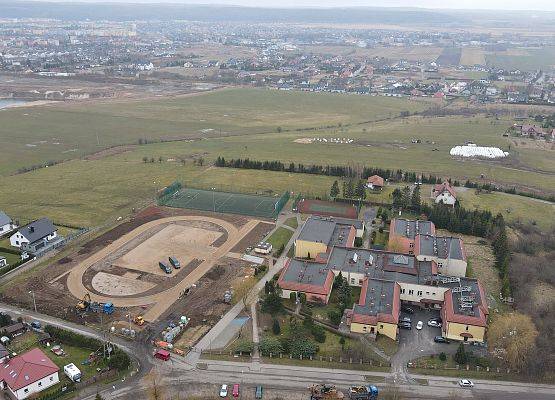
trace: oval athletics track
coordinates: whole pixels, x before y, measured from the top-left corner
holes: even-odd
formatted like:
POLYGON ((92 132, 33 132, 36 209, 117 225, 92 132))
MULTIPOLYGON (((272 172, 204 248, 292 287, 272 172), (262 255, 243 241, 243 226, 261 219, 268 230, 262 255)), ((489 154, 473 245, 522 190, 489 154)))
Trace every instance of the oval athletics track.
POLYGON ((228 222, 220 219, 206 216, 177 216, 155 220, 142 225, 124 235, 86 259, 73 268, 68 275, 67 282, 68 291, 79 300, 89 292, 82 282, 86 270, 146 231, 161 224, 182 221, 205 221, 218 225, 227 231, 228 236, 227 241, 219 247, 182 280, 167 290, 147 296, 140 295, 122 298, 96 295, 92 295, 93 301, 104 302, 111 302, 117 307, 126 307, 152 305, 144 315, 145 320, 154 321, 170 307, 177 300, 182 292, 203 277, 215 264, 221 258, 231 251, 233 247, 261 221, 254 219, 249 220, 246 224, 239 228, 228 222))

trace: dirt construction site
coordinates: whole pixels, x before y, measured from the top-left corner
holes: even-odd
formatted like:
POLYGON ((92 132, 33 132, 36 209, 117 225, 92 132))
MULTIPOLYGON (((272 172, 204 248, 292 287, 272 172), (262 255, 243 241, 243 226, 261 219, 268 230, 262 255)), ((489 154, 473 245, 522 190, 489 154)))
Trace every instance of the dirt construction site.
POLYGON ((200 336, 224 314, 230 305, 223 302, 224 291, 238 287, 253 275, 252 264, 242 259, 242 252, 245 246, 255 244, 274 227, 272 223, 242 216, 172 209, 161 207, 149 207, 136 215, 130 220, 72 250, 70 254, 61 258, 48 267, 36 271, 21 284, 6 288, 1 297, 14 303, 28 306, 29 290, 35 293, 39 311, 71 320, 92 323, 98 322, 99 315, 78 315, 74 306, 88 293, 94 301, 114 304, 116 311, 111 318, 112 322, 127 320, 126 315, 142 315, 147 322, 163 321, 185 315, 191 319, 190 328, 200 336), (171 265, 168 261, 169 256, 176 258, 182 266, 167 273, 160 268, 159 261, 171 265))

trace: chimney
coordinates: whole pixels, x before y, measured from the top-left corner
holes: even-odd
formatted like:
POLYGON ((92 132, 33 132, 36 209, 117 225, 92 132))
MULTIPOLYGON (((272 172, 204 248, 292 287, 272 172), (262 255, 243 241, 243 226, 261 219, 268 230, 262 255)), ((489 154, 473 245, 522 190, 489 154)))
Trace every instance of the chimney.
POLYGON ((32 234, 35 230, 34 226, 30 226, 29 229, 29 230, 32 234))

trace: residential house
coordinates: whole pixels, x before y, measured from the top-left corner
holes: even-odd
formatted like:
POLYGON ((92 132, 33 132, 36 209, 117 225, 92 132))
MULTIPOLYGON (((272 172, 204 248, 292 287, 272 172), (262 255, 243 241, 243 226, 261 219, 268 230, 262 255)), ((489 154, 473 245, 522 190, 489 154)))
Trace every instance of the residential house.
POLYGON ((0 236, 2 236, 12 231, 17 228, 17 226, 7 214, 0 210, 0 236))
POLYGON ((59 369, 39 348, 35 348, 27 352, 6 361, 0 366, 0 388, 8 393, 10 397, 18 400, 22 400, 30 397, 58 383, 59 383, 59 369))
POLYGON ((41 219, 34 221, 27 225, 22 227, 14 234, 10 238, 10 244, 14 247, 16 247, 34 254, 40 251, 44 251, 56 243, 60 242, 63 238, 57 234, 57 229, 52 222, 52 221, 47 218, 41 218, 41 219))
POLYGON ((367 178, 367 186, 369 189, 376 190, 382 190, 384 186, 384 179, 378 175, 374 175, 367 178))
POLYGON ((441 203, 453 206, 455 205, 457 199, 455 190, 451 186, 447 181, 443 183, 434 185, 431 191, 431 197, 435 202, 437 204, 441 203))

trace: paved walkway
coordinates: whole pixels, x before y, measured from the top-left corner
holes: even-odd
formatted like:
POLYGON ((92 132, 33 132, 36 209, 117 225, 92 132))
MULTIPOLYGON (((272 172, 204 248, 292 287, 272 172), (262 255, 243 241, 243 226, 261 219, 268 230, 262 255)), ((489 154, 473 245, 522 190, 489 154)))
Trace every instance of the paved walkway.
MULTIPOLYGON (((287 244, 282 254, 277 260, 274 265, 270 267, 268 271, 260 281, 258 281, 248 294, 244 305, 241 301, 234 305, 198 343, 194 346, 193 350, 186 355, 185 360, 190 366, 195 366, 198 361, 203 350, 209 349, 212 341, 224 330, 228 327, 232 320, 236 318, 246 306, 257 302, 259 293, 263 289, 265 284, 269 281, 284 267, 287 253, 298 236, 300 230, 297 229, 287 244)), ((254 322, 253 327, 254 330, 254 322)))

